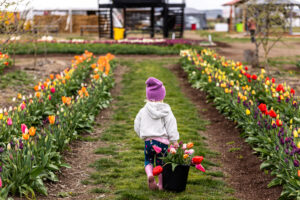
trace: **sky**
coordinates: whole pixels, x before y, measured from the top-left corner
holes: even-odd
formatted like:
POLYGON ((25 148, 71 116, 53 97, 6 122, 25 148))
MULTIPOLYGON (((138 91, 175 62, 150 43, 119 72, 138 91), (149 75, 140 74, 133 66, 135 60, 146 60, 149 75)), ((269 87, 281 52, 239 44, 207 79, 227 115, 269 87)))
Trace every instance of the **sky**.
POLYGON ((225 8, 221 5, 229 1, 231 0, 186 0, 187 7, 191 7, 194 8, 201 10, 216 9, 222 9, 225 8))
MULTIPOLYGON (((98 0, 84 0, 86 1, 78 0, 28 0, 5 0, 8 1, 14 1, 12 2, 20 1, 22 5, 23 4, 30 2, 29 4, 32 5, 36 5, 33 7, 40 7, 38 8, 49 7, 64 7, 68 5, 72 5, 72 7, 82 7, 80 6, 87 7, 97 7, 97 4, 98 0), (85 2, 84 4, 82 3, 85 2)), ((221 9, 225 8, 221 5, 224 3, 231 0, 185 0, 186 2, 187 7, 195 8, 200 10, 217 9, 221 9)), ((182 2, 182 0, 167 0, 170 2, 182 2)), ((105 2, 109 0, 100 0, 100 2, 107 3, 105 2)))

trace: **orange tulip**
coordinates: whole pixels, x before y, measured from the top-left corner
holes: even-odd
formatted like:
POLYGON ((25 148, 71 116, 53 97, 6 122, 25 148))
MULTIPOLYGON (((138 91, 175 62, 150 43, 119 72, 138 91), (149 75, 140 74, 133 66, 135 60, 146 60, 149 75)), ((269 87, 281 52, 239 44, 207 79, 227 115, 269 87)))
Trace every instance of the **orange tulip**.
POLYGON ((55 122, 55 116, 53 115, 49 116, 48 115, 48 119, 50 124, 54 124, 55 122))
POLYGON ((66 80, 69 80, 70 78, 71 77, 67 74, 65 77, 66 80))
POLYGON ((36 97, 39 98, 40 98, 41 94, 40 92, 36 92, 36 97))
POLYGON ((28 140, 29 138, 29 134, 24 134, 26 133, 22 134, 22 136, 24 140, 28 140))
POLYGON ((71 103, 71 97, 67 97, 63 96, 62 98, 62 102, 65 104, 70 105, 71 103))
POLYGON ((187 148, 190 149, 195 145, 191 142, 187 144, 187 148))
POLYGON ((54 78, 54 74, 50 74, 50 79, 53 80, 54 78))
POLYGON ((91 65, 91 68, 94 69, 97 67, 96 63, 95 63, 91 65))
POLYGON ((96 76, 95 74, 93 78, 96 80, 98 80, 100 78, 99 74, 96 74, 96 76))
POLYGON ((37 84, 35 87, 34 85, 34 90, 37 91, 39 90, 39 86, 37 84))
POLYGON ((63 79, 62 82, 64 85, 66 83, 65 79, 63 79))
POLYGON ((189 155, 188 154, 184 154, 183 158, 185 159, 189 157, 189 155))
POLYGON ((56 74, 56 79, 60 80, 62 78, 60 74, 56 74))
POLYGON ((29 129, 29 134, 30 136, 34 136, 36 132, 36 128, 32 127, 29 129))

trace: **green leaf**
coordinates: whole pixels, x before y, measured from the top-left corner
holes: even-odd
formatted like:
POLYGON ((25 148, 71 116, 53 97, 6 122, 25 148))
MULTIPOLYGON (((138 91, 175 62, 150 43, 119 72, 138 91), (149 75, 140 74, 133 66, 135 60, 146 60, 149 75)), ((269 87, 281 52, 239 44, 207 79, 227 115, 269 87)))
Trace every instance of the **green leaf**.
POLYGON ((279 185, 283 184, 282 183, 281 179, 275 178, 268 184, 268 188, 279 185))
POLYGON ((44 169, 43 167, 38 167, 33 170, 32 171, 30 174, 30 178, 33 179, 34 179, 41 174, 44 169))
POLYGON ((172 163, 172 169, 173 173, 174 171, 177 166, 177 164, 176 163, 172 163))
POLYGON ((267 162, 263 162, 260 166, 260 168, 261 170, 269 167, 272 166, 271 164, 267 162))
POLYGON ((60 163, 60 167, 71 168, 71 166, 70 165, 66 163, 62 163, 61 165, 60 163))

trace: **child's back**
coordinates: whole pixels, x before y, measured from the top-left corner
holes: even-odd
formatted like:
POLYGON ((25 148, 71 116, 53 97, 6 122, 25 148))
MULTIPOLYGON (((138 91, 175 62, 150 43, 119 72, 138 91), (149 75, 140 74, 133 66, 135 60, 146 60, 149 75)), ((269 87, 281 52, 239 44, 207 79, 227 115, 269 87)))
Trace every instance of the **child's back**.
POLYGON ((139 112, 136 117, 134 123, 134 129, 140 138, 145 141, 145 169, 148 179, 148 184, 150 189, 162 189, 162 174, 159 175, 159 183, 157 187, 152 173, 154 162, 154 160, 156 165, 163 165, 161 158, 162 157, 166 156, 169 143, 171 142, 178 146, 177 140, 179 139, 179 134, 177 130, 177 123, 169 105, 163 102, 166 92, 162 82, 157 79, 150 77, 146 82, 147 87, 146 88, 147 103, 145 105, 139 112))

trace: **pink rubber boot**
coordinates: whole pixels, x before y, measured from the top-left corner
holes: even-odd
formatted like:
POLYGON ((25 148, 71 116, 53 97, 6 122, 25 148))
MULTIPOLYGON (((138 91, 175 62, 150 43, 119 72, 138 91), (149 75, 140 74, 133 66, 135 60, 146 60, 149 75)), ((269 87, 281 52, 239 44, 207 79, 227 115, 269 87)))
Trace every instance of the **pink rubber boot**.
POLYGON ((149 164, 145 167, 145 171, 147 175, 148 182, 148 186, 150 190, 154 190, 158 189, 158 187, 155 181, 153 174, 153 166, 150 164, 149 164))
POLYGON ((160 174, 158 176, 159 183, 157 185, 159 189, 159 190, 163 190, 163 176, 164 175, 160 174))

